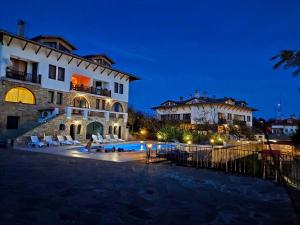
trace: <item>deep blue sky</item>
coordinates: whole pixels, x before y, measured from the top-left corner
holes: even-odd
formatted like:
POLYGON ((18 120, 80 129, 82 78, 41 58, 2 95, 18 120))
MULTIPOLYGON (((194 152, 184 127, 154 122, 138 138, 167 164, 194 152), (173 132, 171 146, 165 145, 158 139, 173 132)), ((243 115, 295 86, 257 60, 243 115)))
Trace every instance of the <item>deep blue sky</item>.
POLYGON ((130 104, 137 109, 150 112, 150 107, 157 105, 167 99, 178 99, 181 95, 186 98, 198 88, 201 92, 206 91, 211 96, 222 97, 226 96, 245 100, 252 106, 259 109, 255 116, 273 117, 275 105, 281 100, 284 115, 288 116, 293 113, 300 115, 300 91, 296 88, 300 87, 300 77, 294 78, 287 72, 280 70, 274 71, 269 59, 281 49, 300 49, 300 43, 300 1, 265 0, 233 1, 228 0, 216 1, 162 1, 152 0, 118 1, 114 0, 98 1, 74 1, 21 1, 17 4, 13 1, 6 1, 0 16, 0 28, 15 32, 17 20, 22 17, 27 23, 26 36, 30 37, 40 34, 53 34, 62 35, 78 48, 78 54, 100 53, 104 52, 110 56, 117 62, 116 68, 138 75, 143 79, 131 84, 130 104))

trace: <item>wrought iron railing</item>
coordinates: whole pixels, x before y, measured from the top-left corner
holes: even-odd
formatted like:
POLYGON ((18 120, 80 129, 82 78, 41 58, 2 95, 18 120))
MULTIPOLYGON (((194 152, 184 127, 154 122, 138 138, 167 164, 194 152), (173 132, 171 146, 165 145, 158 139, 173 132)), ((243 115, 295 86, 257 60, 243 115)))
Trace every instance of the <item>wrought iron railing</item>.
POLYGON ((111 97, 111 90, 109 90, 106 88, 94 87, 90 87, 88 86, 73 84, 71 81, 70 86, 70 90, 74 90, 76 91, 88 93, 98 95, 104 96, 111 97))
POLYGON ((242 145, 227 147, 214 147, 210 146, 188 145, 181 144, 177 145, 171 145, 166 148, 160 149, 158 145, 153 151, 149 149, 146 155, 146 162, 150 163, 153 162, 158 162, 168 160, 178 165, 200 168, 207 168, 219 170, 226 172, 236 173, 263 178, 264 179, 270 179, 277 182, 286 183, 291 186, 300 189, 300 156, 295 155, 293 152, 287 153, 283 153, 277 150, 270 151, 264 149, 262 143, 251 143, 242 145))
POLYGON ((34 83, 40 84, 41 82, 41 75, 33 74, 25 72, 13 70, 9 68, 7 68, 6 71, 6 77, 11 79, 23 81, 34 83))

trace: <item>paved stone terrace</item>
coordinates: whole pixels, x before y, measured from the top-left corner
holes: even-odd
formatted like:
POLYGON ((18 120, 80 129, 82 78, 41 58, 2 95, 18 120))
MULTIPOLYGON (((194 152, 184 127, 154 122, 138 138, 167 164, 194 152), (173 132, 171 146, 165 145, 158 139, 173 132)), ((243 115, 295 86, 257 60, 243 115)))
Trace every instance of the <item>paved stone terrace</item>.
POLYGON ((119 163, 30 152, 0 149, 0 225, 57 225, 66 224, 70 225, 119 224, 155 224, 228 224, 233 225, 256 224, 297 224, 294 212, 290 204, 288 197, 282 187, 267 181, 247 177, 235 176, 203 169, 197 169, 173 166, 168 164, 158 164, 146 165, 141 162, 127 162, 119 163))

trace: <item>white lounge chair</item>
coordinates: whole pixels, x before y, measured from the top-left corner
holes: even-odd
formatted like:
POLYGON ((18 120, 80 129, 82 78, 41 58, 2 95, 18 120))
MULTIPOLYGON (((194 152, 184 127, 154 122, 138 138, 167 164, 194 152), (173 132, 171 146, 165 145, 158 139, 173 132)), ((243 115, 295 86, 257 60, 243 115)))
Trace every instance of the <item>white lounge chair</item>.
POLYGON ((73 138, 69 135, 65 135, 67 141, 68 141, 75 145, 82 144, 77 140, 73 140, 73 138))
POLYGON ((46 145, 44 142, 40 141, 38 137, 36 136, 30 136, 31 141, 27 144, 32 147, 34 146, 34 147, 38 146, 36 147, 42 147, 46 145))
POLYGON ((119 141, 120 142, 124 142, 124 140, 123 139, 119 139, 117 135, 113 135, 113 139, 119 141))
POLYGON ((105 139, 109 141, 107 142, 117 142, 117 140, 113 139, 112 139, 110 135, 105 135, 105 139))
POLYGON ((59 144, 64 145, 72 145, 73 143, 71 141, 65 140, 63 136, 61 135, 57 135, 57 137, 59 144))
POLYGON ((52 146, 57 146, 60 144, 56 141, 53 141, 52 136, 45 136, 44 139, 47 144, 47 145, 52 146))
POLYGON ((92 135, 93 142, 98 143, 96 144, 101 144, 102 142, 102 141, 98 139, 97 135, 92 134, 94 135, 92 135))
POLYGON ((99 133, 97 133, 98 141, 99 139, 102 143, 106 143, 110 141, 108 140, 103 138, 101 134, 99 133))

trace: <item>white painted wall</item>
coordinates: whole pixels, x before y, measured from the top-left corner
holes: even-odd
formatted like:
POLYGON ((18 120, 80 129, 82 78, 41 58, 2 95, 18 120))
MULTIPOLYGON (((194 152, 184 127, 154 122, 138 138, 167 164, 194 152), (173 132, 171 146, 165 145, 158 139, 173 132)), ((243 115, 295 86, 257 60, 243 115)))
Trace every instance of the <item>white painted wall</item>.
POLYGON ((93 73, 95 66, 91 64, 88 69, 84 69, 88 64, 83 61, 79 67, 77 67, 78 59, 73 59, 71 63, 67 64, 71 57, 62 56, 58 62, 57 60, 60 54, 53 51, 48 59, 46 56, 49 51, 42 48, 36 56, 35 51, 37 50, 37 46, 34 46, 30 43, 23 52, 22 48, 24 43, 16 39, 14 39, 9 47, 5 43, 2 47, 2 52, 0 68, 0 76, 5 76, 7 64, 9 61, 10 57, 17 57, 21 59, 38 63, 38 74, 42 74, 42 79, 41 83, 42 87, 56 90, 68 92, 70 89, 70 85, 72 74, 79 74, 93 78, 91 79, 107 82, 109 83, 109 88, 112 93, 112 98, 121 101, 128 102, 129 84, 129 80, 126 81, 125 77, 121 80, 122 73, 115 78, 114 79, 115 72, 112 72, 108 77, 109 70, 105 70, 103 74, 99 73, 104 69, 100 67, 93 73), (65 82, 51 79, 48 78, 49 64, 65 68, 65 82), (123 84, 123 94, 118 94, 114 93, 114 82, 117 82, 123 84))

